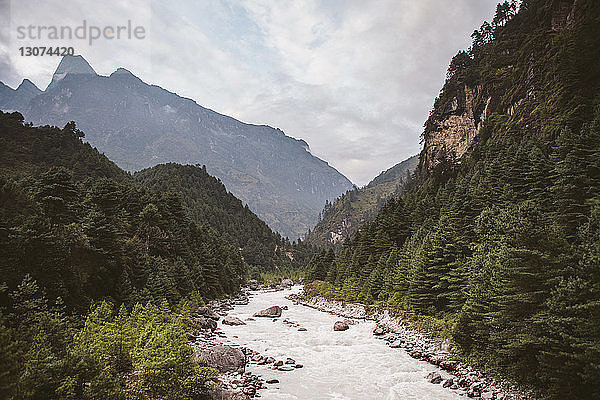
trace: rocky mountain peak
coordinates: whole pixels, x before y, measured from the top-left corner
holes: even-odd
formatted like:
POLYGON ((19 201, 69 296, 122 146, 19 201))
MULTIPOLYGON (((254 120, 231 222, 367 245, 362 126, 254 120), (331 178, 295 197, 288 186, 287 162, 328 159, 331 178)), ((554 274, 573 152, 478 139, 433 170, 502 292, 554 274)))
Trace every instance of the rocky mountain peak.
POLYGON ((38 94, 42 92, 35 84, 28 79, 24 79, 21 83, 17 88, 16 90, 19 91, 23 91, 34 94, 38 94))
POLYGON ((53 75, 52 80, 50 86, 63 79, 67 74, 90 75, 97 75, 95 71, 85 59, 80 55, 75 55, 73 56, 64 56, 62 59, 53 75))

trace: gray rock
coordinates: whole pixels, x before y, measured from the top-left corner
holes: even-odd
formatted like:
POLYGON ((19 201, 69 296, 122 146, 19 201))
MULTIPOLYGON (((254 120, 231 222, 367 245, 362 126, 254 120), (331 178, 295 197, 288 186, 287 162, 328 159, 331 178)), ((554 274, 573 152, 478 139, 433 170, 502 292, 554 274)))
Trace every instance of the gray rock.
POLYGON ((217 369, 221 372, 240 371, 244 369, 245 363, 245 355, 239 349, 224 345, 217 345, 209 348, 197 349, 196 348, 194 354, 196 358, 201 360, 209 366, 217 369))
POLYGON ((282 371, 292 371, 296 368, 289 366, 279 366, 277 369, 277 370, 282 371))
POLYGON ((252 290, 257 290, 259 287, 259 285, 257 281, 253 279, 248 282, 249 289, 250 288, 252 290))
POLYGON ((279 383, 279 380, 277 379, 270 379, 265 382, 268 384, 274 384, 279 383))
POLYGON ((250 398, 246 394, 223 389, 224 388, 216 388, 211 394, 211 399, 218 400, 246 400, 250 398))
POLYGON ((297 329, 299 330, 297 331, 307 331, 307 329, 302 327, 297 329))
POLYGON ((335 332, 336 331, 344 331, 348 329, 350 329, 349 328, 348 324, 342 321, 336 321, 333 328, 335 332))
POLYGON ((385 332, 384 328, 379 326, 378 326, 374 329, 373 333, 374 335, 379 336, 384 334, 385 332))
POLYGON ((481 393, 481 399, 484 400, 493 400, 494 398, 494 394, 495 393, 487 391, 489 392, 485 392, 481 393))
POLYGON ((294 282, 290 279, 283 279, 281 282, 280 286, 285 287, 290 287, 294 285, 294 282))
POLYGON ((222 323, 226 325, 238 326, 239 325, 245 325, 247 324, 238 318, 233 316, 227 316, 223 319, 222 323))
POLYGON ((264 317, 275 318, 280 317, 282 313, 282 309, 278 306, 272 306, 264 310, 262 310, 254 314, 254 317, 264 317))
POLYGON ((215 311, 208 307, 201 307, 197 310, 197 314, 198 314, 203 317, 213 319, 218 321, 220 317, 215 311))
POLYGON ((428 381, 433 384, 438 384, 442 382, 442 378, 439 372, 431 372, 427 377, 428 381))
POLYGON ((203 317, 197 317, 192 319, 192 320, 195 325, 201 329, 205 329, 214 330, 217 328, 217 323, 214 319, 203 317))

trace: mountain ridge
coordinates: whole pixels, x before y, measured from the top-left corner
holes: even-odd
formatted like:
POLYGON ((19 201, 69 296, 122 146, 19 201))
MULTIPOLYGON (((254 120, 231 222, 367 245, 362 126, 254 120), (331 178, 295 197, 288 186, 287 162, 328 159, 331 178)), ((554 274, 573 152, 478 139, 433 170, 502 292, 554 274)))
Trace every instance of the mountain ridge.
POLYGON ((322 212, 320 220, 307 236, 306 241, 311 244, 317 246, 339 247, 347 239, 360 230, 363 225, 374 219, 378 212, 388 200, 401 195, 413 178, 413 172, 418 168, 419 156, 415 155, 382 172, 363 187, 350 190, 341 196, 332 203, 328 202, 322 212))
POLYGON ((317 216, 326 200, 333 200, 353 185, 350 181, 326 162, 310 154, 306 141, 286 136, 282 130, 264 125, 248 124, 197 104, 193 99, 185 98, 158 86, 147 84, 127 70, 119 68, 109 76, 97 75, 82 57, 71 65, 62 59, 56 77, 44 92, 30 100, 27 106, 20 109, 25 118, 37 125, 47 123, 60 126, 73 119, 86 134, 86 140, 106 154, 125 170, 134 171, 169 162, 206 165, 210 174, 220 178, 228 189, 244 202, 274 229, 293 239, 303 236, 317 221, 317 216))

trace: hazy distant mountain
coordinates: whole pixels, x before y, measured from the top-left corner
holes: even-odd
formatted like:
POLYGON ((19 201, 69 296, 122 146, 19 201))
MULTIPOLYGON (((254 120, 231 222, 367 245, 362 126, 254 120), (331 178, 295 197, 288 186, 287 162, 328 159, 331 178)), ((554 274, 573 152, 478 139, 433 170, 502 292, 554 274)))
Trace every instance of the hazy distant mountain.
POLYGON ((349 180, 325 162, 309 153, 307 142, 286 136, 281 130, 262 125, 247 124, 200 106, 191 99, 184 98, 157 86, 147 84, 125 69, 119 68, 109 76, 99 76, 81 55, 63 58, 46 90, 27 99, 27 105, 14 101, 10 91, 0 88, 0 100, 3 108, 20 110, 27 120, 39 124, 52 124, 60 126, 73 119, 86 134, 86 140, 126 170, 133 171, 168 162, 188 164, 206 164, 209 173, 221 179, 228 189, 244 202, 274 229, 286 236, 293 238, 303 234, 317 222, 317 216, 326 200, 332 200, 353 186, 349 180))
POLYGON ((25 109, 33 98, 42 93, 40 89, 28 79, 24 79, 17 89, 13 89, 0 82, 0 109, 7 111, 20 110, 25 109))
POLYGON ((411 178, 412 174, 418 166, 419 156, 415 155, 382 172, 364 187, 351 190, 341 196, 334 203, 328 203, 323 211, 321 220, 306 238, 307 242, 314 245, 334 247, 340 245, 360 229, 366 223, 373 220, 382 207, 389 199, 399 196, 405 189, 405 185, 411 178))

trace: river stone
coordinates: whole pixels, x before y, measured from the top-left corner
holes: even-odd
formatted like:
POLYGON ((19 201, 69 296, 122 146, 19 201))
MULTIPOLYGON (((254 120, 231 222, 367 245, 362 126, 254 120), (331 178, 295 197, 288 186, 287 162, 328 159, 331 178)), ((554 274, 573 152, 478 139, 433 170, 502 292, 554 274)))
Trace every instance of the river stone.
POLYGON ((291 359, 292 358, 287 358, 285 362, 285 364, 295 364, 295 360, 291 359))
POLYGON ((350 329, 349 328, 348 324, 342 321, 337 321, 336 323, 335 321, 334 328, 333 326, 334 331, 344 331, 348 329, 350 329))
POLYGON ((275 362, 274 365, 274 366, 279 367, 277 366, 281 366, 283 365, 283 361, 281 360, 279 360, 275 362))
POLYGON ((241 325, 246 325, 245 322, 244 322, 238 318, 233 316, 227 316, 223 319, 222 323, 226 325, 238 326, 241 325))
POLYGON ((283 287, 289 287, 293 286, 294 282, 290 279, 283 279, 280 285, 283 287))
POLYGON ((385 332, 385 331, 382 327, 378 326, 374 329, 373 334, 379 336, 384 334, 385 332))
POLYGON ((299 328, 298 327, 298 331, 307 331, 307 329, 303 327, 299 328))
POLYGON ((197 314, 206 318, 209 318, 215 320, 219 320, 220 317, 215 311, 208 307, 201 307, 197 310, 197 314))
POLYGON ((218 400, 247 400, 250 398, 246 394, 232 391, 221 388, 216 388, 211 393, 211 399, 218 400))
POLYGON ((277 379, 270 379, 265 382, 268 384, 274 384, 279 383, 279 380, 277 379))
POLYGON ((430 372, 432 373, 428 374, 427 378, 431 384, 438 384, 442 382, 442 378, 439 372, 430 372))
POLYGON ((303 364, 298 364, 300 363, 296 364, 295 363, 294 367, 300 369, 298 368, 303 368, 303 364))
POLYGON ((393 348, 398 348, 402 347, 402 346, 404 342, 403 340, 396 340, 390 344, 390 347, 393 348))
POLYGON ((196 325, 202 329, 207 329, 214 330, 217 328, 217 324, 216 320, 210 318, 204 317, 197 317, 192 320, 196 325))
POLYGON ((264 310, 262 310, 254 314, 254 317, 263 317, 276 318, 280 317, 282 313, 282 309, 278 306, 272 306, 264 310))
POLYGON ((484 400, 493 400, 494 396, 493 392, 488 392, 490 391, 481 393, 481 399, 484 400))
POLYGON ((277 369, 280 371, 292 371, 296 368, 289 366, 279 366, 277 369))
POLYGON ((195 357, 205 362, 208 366, 216 368, 221 372, 240 371, 244 369, 245 363, 245 355, 239 349, 224 345, 217 345, 209 348, 197 349, 196 348, 194 353, 195 357))

